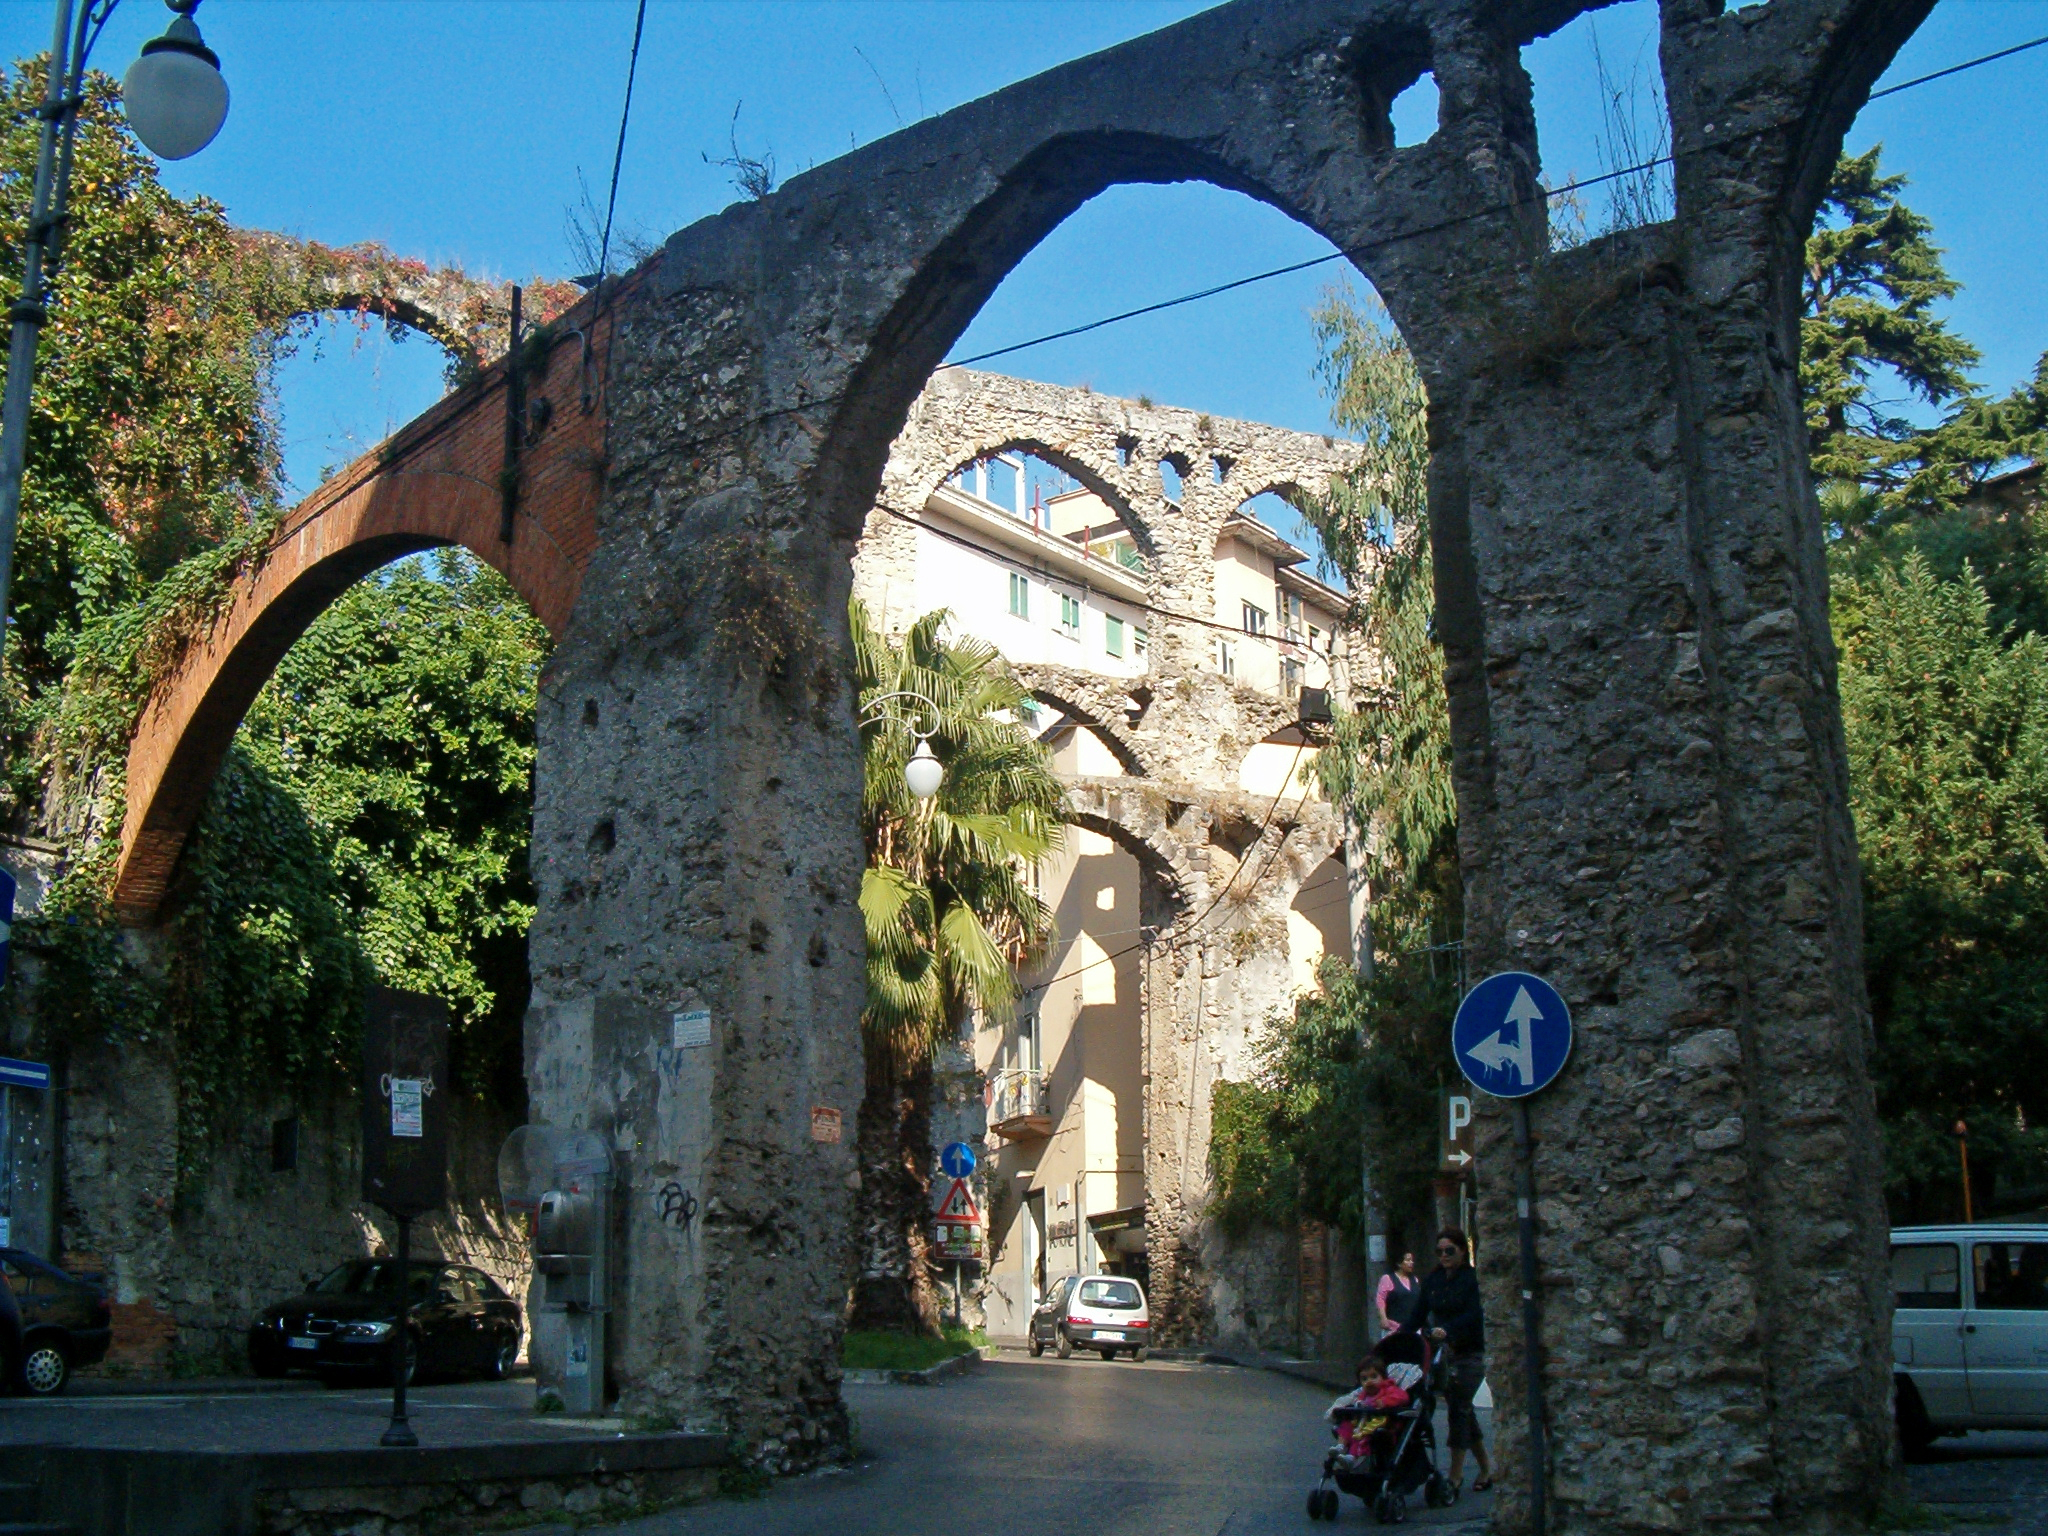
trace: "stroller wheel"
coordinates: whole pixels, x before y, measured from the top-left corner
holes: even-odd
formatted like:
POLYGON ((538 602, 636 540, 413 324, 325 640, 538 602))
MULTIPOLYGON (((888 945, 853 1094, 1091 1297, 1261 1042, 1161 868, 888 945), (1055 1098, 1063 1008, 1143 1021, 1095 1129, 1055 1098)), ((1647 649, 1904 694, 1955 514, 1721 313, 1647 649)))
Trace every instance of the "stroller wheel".
POLYGON ((1321 1511, 1321 1500, 1322 1490, 1318 1488, 1312 1488, 1307 1495, 1306 1510, 1308 1517, 1312 1520, 1318 1520, 1322 1518, 1321 1511))
POLYGON ((1427 1506, 1433 1508, 1448 1507, 1455 1500, 1448 1483, 1441 1473, 1432 1472, 1426 1481, 1424 1487, 1424 1498, 1427 1506))
POLYGON ((1338 1519, 1340 1511, 1340 1498, 1336 1489, 1321 1489, 1322 1511, 1322 1518, 1333 1522, 1338 1519))
POLYGON ((1403 1523, 1406 1518, 1406 1501, 1400 1494, 1390 1491, 1383 1491, 1375 1500, 1373 1508, 1376 1520, 1381 1524, 1403 1523))

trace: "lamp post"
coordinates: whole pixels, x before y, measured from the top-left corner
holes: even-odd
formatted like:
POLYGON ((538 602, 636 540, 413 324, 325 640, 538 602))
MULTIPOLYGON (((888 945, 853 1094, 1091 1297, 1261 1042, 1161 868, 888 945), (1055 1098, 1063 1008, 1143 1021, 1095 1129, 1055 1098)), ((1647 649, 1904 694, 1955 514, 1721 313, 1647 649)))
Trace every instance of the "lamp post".
POLYGON ((896 691, 875 696, 862 706, 860 723, 865 724, 879 717, 881 705, 896 699, 913 700, 930 712, 931 726, 921 731, 914 723, 909 726, 917 743, 904 769, 905 784, 919 802, 928 802, 935 796, 943 782, 943 765, 929 748, 929 739, 940 727, 942 719, 938 706, 931 700, 916 692, 896 691))
MULTIPOLYGON (((58 0, 44 101, 38 111, 42 126, 32 204, 26 235, 24 286, 8 312, 12 327, 4 398, 0 398, 0 648, 4 641, 29 426, 35 354, 47 313, 48 283, 61 255, 75 139, 87 58, 119 0, 58 0)), ((130 124, 145 146, 162 159, 181 159, 198 152, 215 137, 228 110, 228 92, 215 55, 206 47, 191 16, 201 0, 165 0, 176 15, 164 35, 146 44, 122 87, 130 124)))

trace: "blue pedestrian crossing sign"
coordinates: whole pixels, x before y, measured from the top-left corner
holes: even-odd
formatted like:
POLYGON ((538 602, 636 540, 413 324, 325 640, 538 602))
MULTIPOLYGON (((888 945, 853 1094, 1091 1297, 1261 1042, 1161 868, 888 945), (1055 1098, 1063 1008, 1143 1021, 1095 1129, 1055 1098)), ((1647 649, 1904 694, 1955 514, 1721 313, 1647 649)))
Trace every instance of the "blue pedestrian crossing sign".
POLYGON ((942 1151, 940 1159, 942 1168, 947 1176, 956 1180, 969 1178, 976 1168, 976 1158, 972 1148, 965 1143, 956 1141, 947 1145, 942 1151))
POLYGON ((1474 986, 1461 1003, 1453 1024, 1453 1050, 1461 1073, 1478 1089, 1500 1098, 1523 1098, 1539 1092, 1558 1077, 1572 1049, 1572 1028, 1569 1009, 1552 985, 1530 973, 1508 972, 1491 976, 1474 986))

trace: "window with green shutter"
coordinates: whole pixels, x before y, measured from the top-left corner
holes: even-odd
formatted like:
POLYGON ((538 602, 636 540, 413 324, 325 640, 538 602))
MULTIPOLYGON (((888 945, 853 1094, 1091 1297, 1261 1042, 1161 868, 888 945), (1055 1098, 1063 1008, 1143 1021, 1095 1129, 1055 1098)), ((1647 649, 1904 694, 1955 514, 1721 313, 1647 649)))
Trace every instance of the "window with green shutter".
POLYGON ((1021 574, 1013 573, 1009 575, 1009 611, 1012 616, 1029 619, 1029 585, 1028 578, 1021 574))
POLYGON ((1106 616, 1105 621, 1105 650, 1108 655, 1121 658, 1124 654, 1124 620, 1114 616, 1106 616))

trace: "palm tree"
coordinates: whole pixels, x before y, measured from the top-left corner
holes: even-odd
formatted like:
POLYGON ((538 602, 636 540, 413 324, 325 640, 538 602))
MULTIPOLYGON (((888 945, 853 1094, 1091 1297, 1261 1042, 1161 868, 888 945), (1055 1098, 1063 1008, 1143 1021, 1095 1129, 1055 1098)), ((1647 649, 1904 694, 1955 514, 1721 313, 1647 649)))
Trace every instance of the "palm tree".
POLYGON ((1052 913, 1030 889, 1030 866, 1061 848, 1066 792, 1023 719, 1029 699, 993 647, 977 639, 947 639, 948 611, 930 613, 913 626, 899 647, 877 631, 857 599, 849 607, 863 726, 865 783, 863 822, 868 858, 859 900, 867 934, 866 1001, 863 1018, 867 1087, 859 1118, 861 1271, 850 1308, 849 1327, 936 1333, 939 1305, 926 1259, 931 1147, 930 1114, 934 1052, 960 1032, 973 1009, 1001 1013, 1017 1000, 1016 968, 1041 956, 1055 938, 1052 913), (903 771, 921 732, 946 768, 941 789, 923 803, 908 792, 903 771))

